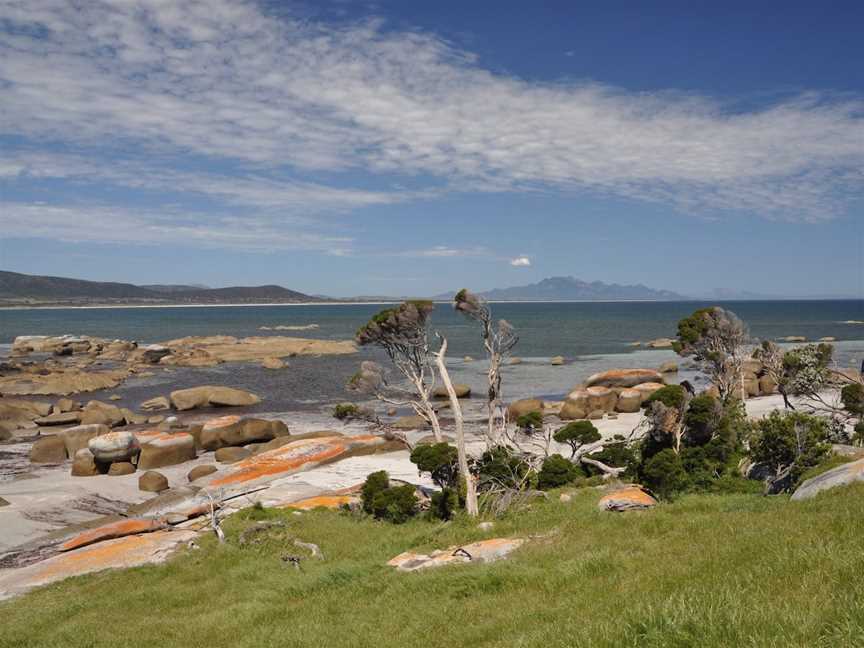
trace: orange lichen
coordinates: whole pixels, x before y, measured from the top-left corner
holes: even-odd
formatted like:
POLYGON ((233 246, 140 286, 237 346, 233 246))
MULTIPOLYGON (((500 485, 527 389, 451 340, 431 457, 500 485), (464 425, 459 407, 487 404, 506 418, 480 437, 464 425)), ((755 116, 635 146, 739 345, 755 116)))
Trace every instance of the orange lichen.
POLYGON ((203 426, 203 430, 208 430, 220 427, 226 427, 235 424, 241 420, 241 417, 237 415, 226 415, 208 420, 203 426))
POLYGON ((142 518, 133 518, 110 523, 82 533, 65 542, 59 547, 60 551, 68 551, 106 540, 113 539, 136 534, 147 533, 163 529, 166 525, 158 520, 142 518))
POLYGON ((349 495, 320 495, 284 505, 284 508, 289 508, 299 510, 311 510, 317 508, 337 509, 344 505, 350 504, 357 501, 357 497, 349 495))
POLYGON ((624 504, 633 507, 651 507, 657 504, 655 499, 641 488, 635 485, 631 485, 614 491, 602 497, 598 503, 598 507, 602 509, 617 508, 624 504))

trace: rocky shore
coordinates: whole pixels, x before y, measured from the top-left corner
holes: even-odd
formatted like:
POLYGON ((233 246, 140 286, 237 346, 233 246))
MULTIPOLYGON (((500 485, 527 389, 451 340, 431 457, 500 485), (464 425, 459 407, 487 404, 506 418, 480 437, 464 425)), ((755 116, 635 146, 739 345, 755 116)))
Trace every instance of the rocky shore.
MULTIPOLYGON (((355 506, 357 489, 368 473, 384 469, 394 478, 414 485, 421 497, 433 486, 410 461, 408 448, 430 437, 427 422, 398 408, 339 423, 328 413, 263 413, 261 395, 226 385, 206 384, 171 390, 128 407, 111 402, 121 398, 86 399, 85 393, 115 389, 130 377, 182 367, 198 372, 225 363, 255 363, 262 373, 282 369, 291 357, 355 353, 353 342, 285 338, 189 337, 153 345, 80 336, 17 337, 7 360, 0 365, 0 598, 71 575, 162 560, 177 546, 194 544, 197 533, 211 533, 215 519, 260 501, 267 506, 296 506, 300 511, 316 506, 355 506)), ((591 419, 604 439, 630 434, 642 421, 641 406, 659 388, 679 381, 677 363, 667 360, 655 368, 622 368, 599 372, 565 390, 565 399, 525 398, 508 403, 510 420, 537 410, 553 428, 572 420, 591 419)), ((775 386, 757 361, 747 361, 742 386, 750 416, 760 416, 783 405, 775 386)), ((472 398, 470 384, 454 386, 463 406, 469 452, 480 455, 486 414, 484 400, 472 398)), ((605 511, 643 505, 620 493, 602 505, 605 511)), ((445 432, 451 424, 444 392, 438 389, 436 404, 445 432)), ((360 403, 368 412, 376 403, 360 403)))

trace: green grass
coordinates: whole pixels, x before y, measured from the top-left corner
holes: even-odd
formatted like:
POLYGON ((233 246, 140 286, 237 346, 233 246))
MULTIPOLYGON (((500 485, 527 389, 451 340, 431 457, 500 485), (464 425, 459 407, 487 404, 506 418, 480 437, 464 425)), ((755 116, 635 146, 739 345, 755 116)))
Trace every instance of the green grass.
POLYGON ((409 547, 434 548, 484 537, 464 518, 448 524, 418 521, 396 526, 321 510, 300 516, 269 510, 247 510, 226 522, 229 544, 220 547, 207 537, 200 551, 187 550, 165 565, 73 578, 0 605, 0 646, 256 647, 275 646, 477 647, 768 646, 864 646, 864 486, 836 489, 804 503, 745 494, 686 496, 645 513, 613 514, 596 512, 597 490, 583 489, 567 504, 555 496, 495 523, 494 535, 538 536, 507 560, 496 564, 459 566, 416 573, 399 573, 385 566, 386 560, 409 547), (236 536, 253 519, 284 517, 286 529, 264 535, 261 544, 240 548, 236 536), (289 536, 319 544, 327 558, 322 562, 304 561, 302 573, 284 565, 279 556, 300 551, 289 544, 289 536))

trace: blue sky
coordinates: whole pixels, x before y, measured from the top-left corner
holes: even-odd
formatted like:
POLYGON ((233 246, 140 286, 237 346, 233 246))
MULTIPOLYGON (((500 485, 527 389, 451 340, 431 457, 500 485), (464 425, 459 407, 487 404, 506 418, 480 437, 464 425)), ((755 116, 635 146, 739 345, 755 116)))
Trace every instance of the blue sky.
POLYGON ((864 191, 864 46, 861 3, 667 3, 386 2, 282 2, 114 0, 0 0, 0 269, 101 280, 228 285, 275 283, 314 294, 432 294, 466 285, 478 289, 524 284, 552 275, 647 285, 703 297, 717 289, 779 295, 861 295, 864 191))

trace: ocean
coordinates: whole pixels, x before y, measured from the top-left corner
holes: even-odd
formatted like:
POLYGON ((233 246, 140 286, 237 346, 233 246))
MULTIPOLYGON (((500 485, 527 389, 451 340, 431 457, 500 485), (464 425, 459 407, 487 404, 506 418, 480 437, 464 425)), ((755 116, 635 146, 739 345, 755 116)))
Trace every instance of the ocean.
MULTIPOLYGON (((675 335, 677 321, 709 302, 620 302, 548 303, 492 303, 494 317, 508 319, 521 337, 513 355, 523 358, 522 364, 506 368, 505 393, 512 398, 533 395, 560 397, 591 373, 614 367, 654 367, 677 356, 672 352, 632 347, 630 343, 675 335), (548 359, 561 354, 568 362, 562 367, 550 366, 548 359)), ((91 308, 0 310, 0 356, 17 335, 81 334, 151 343, 185 336, 223 334, 236 336, 281 335, 327 339, 350 339, 358 328, 386 304, 336 304, 332 305, 277 305, 259 306, 91 308), (316 328, 296 330, 274 330, 276 326, 305 327, 316 324, 316 328)), ((283 411, 316 407, 352 397, 343 386, 363 358, 385 360, 380 353, 365 349, 353 356, 291 359, 288 371, 267 372, 255 366, 223 365, 210 369, 178 369, 157 377, 129 379, 117 392, 133 402, 179 387, 210 382, 244 387, 265 396, 268 410, 283 411)), ((864 353, 864 300, 830 301, 754 301, 726 302, 721 305, 737 313, 747 324, 753 337, 777 339, 794 334, 812 340, 830 336, 837 339, 835 356, 840 366, 860 366, 864 353)), ((479 330, 446 304, 438 304, 432 316, 432 327, 448 337, 451 370, 455 380, 468 383, 482 394, 485 368, 479 330), (479 361, 467 364, 461 359, 468 354, 479 361)))

